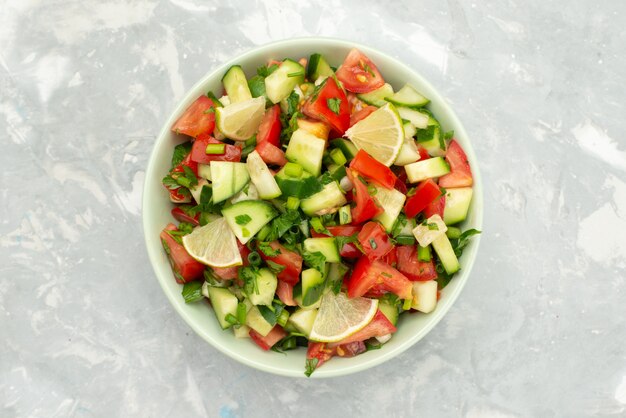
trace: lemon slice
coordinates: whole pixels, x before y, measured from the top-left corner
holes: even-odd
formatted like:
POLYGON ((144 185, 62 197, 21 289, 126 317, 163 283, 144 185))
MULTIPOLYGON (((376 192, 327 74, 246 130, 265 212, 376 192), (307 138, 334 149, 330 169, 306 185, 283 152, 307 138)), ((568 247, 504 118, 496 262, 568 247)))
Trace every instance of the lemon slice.
POLYGON ((363 149, 376 159, 385 165, 390 166, 395 160, 403 144, 404 138, 404 134, 402 121, 396 109, 392 104, 388 103, 372 113, 364 119, 358 122, 345 132, 345 136, 351 140, 357 148, 363 149))
POLYGON ((312 328, 310 335, 311 340, 322 342, 338 342, 359 331, 371 322, 378 309, 378 300, 361 297, 349 299, 343 292, 336 295, 330 290, 322 298, 318 313, 312 328))
POLYGON ((245 141, 252 137, 257 131, 263 117, 265 108, 265 97, 260 97, 234 103, 224 107, 216 107, 216 125, 220 132, 230 139, 245 141))
POLYGON ((230 267, 242 264, 242 259, 238 247, 236 238, 234 234, 224 218, 220 217, 204 226, 196 227, 191 234, 183 236, 182 241, 185 248, 192 257, 203 264, 213 267, 230 267))

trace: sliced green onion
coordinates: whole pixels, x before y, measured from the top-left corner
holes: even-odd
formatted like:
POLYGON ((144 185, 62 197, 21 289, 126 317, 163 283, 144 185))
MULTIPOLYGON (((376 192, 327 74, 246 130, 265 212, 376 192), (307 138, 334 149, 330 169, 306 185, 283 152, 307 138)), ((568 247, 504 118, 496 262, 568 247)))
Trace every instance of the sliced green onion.
POLYGON ((400 245, 414 245, 416 241, 416 240, 414 237, 410 236, 399 236, 395 238, 396 242, 400 245))
POLYGON ((294 163, 289 162, 285 165, 284 170, 285 168, 285 174, 290 177, 294 177, 298 178, 302 175, 303 169, 301 165, 294 163))
POLYGON ((343 153, 340 149, 333 149, 330 153, 330 155, 332 159, 336 164, 341 166, 346 164, 347 160, 343 153))
POLYGON ((238 324, 237 316, 236 318, 232 313, 228 313, 224 318, 229 324, 234 325, 238 324))
POLYGON ((286 324, 289 318, 289 312, 283 309, 277 319, 277 324, 278 324, 282 327, 284 327, 286 324))
POLYGON ((349 205, 345 205, 339 209, 339 221, 340 225, 343 225, 348 224, 352 222, 351 209, 349 205))
POLYGON ((245 324, 246 322, 247 312, 247 308, 245 304, 246 303, 240 302, 237 306, 236 317, 239 324, 245 324))
POLYGON ((457 239, 459 238, 461 234, 461 230, 459 228, 455 227, 449 226, 446 232, 447 237, 451 239, 457 239))
POLYGON ((423 262, 427 262, 431 260, 431 255, 430 246, 423 247, 418 245, 418 250, 417 252, 418 260, 423 262))
POLYGON ((262 260, 260 256, 257 251, 251 251, 247 258, 251 266, 256 266, 260 265, 262 260))
POLYGON ((205 153, 208 154, 224 154, 225 152, 225 144, 220 144, 210 143, 206 145, 205 153))
POLYGON ((283 350, 289 350, 294 349, 297 347, 296 338, 295 336, 291 336, 291 337, 286 338, 283 342, 281 346, 283 350))
POLYGON ((294 210, 298 209, 298 208, 300 204, 300 199, 297 199, 299 198, 293 196, 289 196, 287 199, 286 205, 287 209, 294 210))
POLYGON ((411 309, 412 303, 412 299, 405 299, 403 305, 403 310, 406 310, 404 311, 411 309))
POLYGON ((270 233, 271 232, 271 228, 269 225, 265 225, 257 234, 258 241, 264 241, 270 233))
POLYGON ((300 227, 299 225, 292 225, 289 229, 289 233, 293 235, 296 235, 300 233, 301 232, 300 227))

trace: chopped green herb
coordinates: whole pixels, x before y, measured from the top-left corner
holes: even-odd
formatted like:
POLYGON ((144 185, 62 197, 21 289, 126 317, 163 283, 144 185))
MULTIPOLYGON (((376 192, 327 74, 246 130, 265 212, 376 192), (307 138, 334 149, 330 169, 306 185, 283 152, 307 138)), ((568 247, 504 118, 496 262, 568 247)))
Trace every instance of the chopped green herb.
POLYGON ((273 64, 269 66, 265 65, 257 68, 257 73, 259 76, 266 77, 273 73, 273 72, 280 67, 276 64, 273 64))
POLYGON ((241 267, 238 271, 238 278, 244 282, 243 289, 245 293, 249 295, 254 294, 259 294, 257 279, 257 270, 253 267, 241 267))
POLYGON ((330 232, 324 225, 319 217, 314 217, 309 220, 310 224, 314 231, 318 233, 322 233, 329 236, 333 236, 330 232))
POLYGON ((274 301, 272 306, 259 305, 257 307, 264 318, 270 325, 275 326, 285 306, 282 303, 274 301))
POLYGON ((243 214, 235 217, 235 222, 239 225, 245 225, 249 223, 252 219, 249 215, 245 214, 243 214))
POLYGON ((378 350, 378 349, 382 348, 383 344, 379 343, 372 343, 368 341, 365 342, 366 351, 378 350))
POLYGON ((340 110, 341 100, 340 98, 331 98, 327 99, 327 105, 330 110, 334 113, 338 115, 339 115, 340 110))
POLYGON ((282 254, 281 253, 280 249, 273 249, 270 244, 271 243, 265 242, 259 242, 257 248, 264 254, 269 257, 274 257, 280 254, 282 254))
POLYGON ((178 166, 190 152, 192 147, 192 142, 186 142, 176 146, 173 153, 171 162, 172 168, 178 166))
POLYGON ((446 131, 443 135, 443 139, 445 140, 449 140, 453 138, 454 136, 454 130, 449 130, 451 131, 446 131))
POLYGON ((426 227, 427 226, 429 230, 437 230, 438 232, 439 228, 438 225, 435 223, 426 223, 426 227))
POLYGON ((306 264, 311 268, 317 269, 320 273, 325 274, 325 267, 326 257, 322 253, 317 251, 315 252, 309 252, 305 251, 303 254, 303 259, 306 264))
POLYGON ((281 273, 286 267, 271 260, 266 260, 266 263, 268 267, 273 273, 277 275, 281 273))
POLYGON ((186 303, 191 303, 196 302, 203 299, 202 288, 202 281, 193 281, 184 284, 182 291, 182 295, 186 303))
POLYGON ((305 373, 304 373, 306 377, 310 377, 315 370, 319 362, 320 361, 316 358, 312 358, 314 359, 308 359, 306 360, 305 373))

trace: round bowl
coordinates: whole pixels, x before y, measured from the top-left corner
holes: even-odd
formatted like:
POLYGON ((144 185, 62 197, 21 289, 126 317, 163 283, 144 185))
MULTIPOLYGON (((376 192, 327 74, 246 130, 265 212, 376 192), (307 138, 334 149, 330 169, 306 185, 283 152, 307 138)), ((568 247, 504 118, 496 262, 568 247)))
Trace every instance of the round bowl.
MULTIPOLYGON (((174 146, 184 140, 170 131, 172 124, 197 97, 209 91, 222 91, 221 78, 230 65, 240 64, 249 78, 253 75, 257 67, 263 65, 270 59, 307 57, 314 52, 322 53, 332 64, 340 64, 351 48, 357 47, 373 60, 383 76, 396 90, 408 82, 431 99, 430 108, 446 130, 454 130, 456 138, 464 148, 472 168, 474 179, 474 195, 468 218, 462 227, 482 230, 483 204, 483 194, 477 159, 464 129, 454 112, 434 87, 415 71, 392 57, 366 46, 347 41, 325 38, 301 38, 271 43, 251 50, 226 62, 206 75, 190 89, 165 122, 156 141, 147 167, 143 197, 143 224, 146 244, 150 260, 162 289, 175 309, 193 330, 214 347, 231 358, 254 368, 284 376, 304 377, 305 349, 290 350, 284 355, 261 350, 248 339, 236 339, 231 332, 222 331, 207 303, 186 304, 181 296, 181 286, 175 282, 165 253, 161 245, 159 234, 166 224, 172 221, 170 211, 173 206, 169 201, 167 192, 160 181, 167 174, 174 146)), ((479 248, 480 236, 475 236, 465 250, 460 260, 462 269, 442 292, 441 298, 435 311, 429 314, 414 314, 402 315, 396 332, 393 337, 382 349, 370 351, 352 358, 334 358, 313 373, 312 378, 322 378, 344 375, 364 370, 382 363, 405 351, 420 340, 440 321, 456 300, 469 277, 479 248)))

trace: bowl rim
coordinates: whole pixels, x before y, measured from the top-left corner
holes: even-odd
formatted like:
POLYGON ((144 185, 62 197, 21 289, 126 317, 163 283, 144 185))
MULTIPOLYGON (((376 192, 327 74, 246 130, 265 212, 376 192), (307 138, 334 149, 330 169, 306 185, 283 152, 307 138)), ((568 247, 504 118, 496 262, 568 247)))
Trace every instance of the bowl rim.
MULTIPOLYGON (((356 47, 368 55, 379 55, 392 62, 394 66, 409 72, 432 91, 430 99, 444 106, 454 129, 467 139, 468 147, 464 146, 464 150, 472 162, 474 198, 474 227, 482 231, 484 210, 482 180, 478 163, 472 144, 463 125, 452 107, 433 85, 418 72, 396 58, 375 48, 353 41, 331 37, 312 36, 314 37, 300 37, 276 41, 253 47, 241 54, 234 56, 207 73, 191 87, 177 103, 156 137, 148 161, 142 191, 142 224, 144 235, 144 241, 153 270, 162 289, 174 309, 193 330, 213 347, 230 358, 253 368, 278 375, 290 377, 304 377, 302 370, 297 371, 278 367, 247 357, 225 347, 212 338, 210 334, 195 321, 179 301, 180 294, 174 295, 167 289, 163 278, 156 267, 161 261, 159 252, 150 244, 156 237, 149 237, 147 233, 150 229, 147 215, 149 174, 155 170, 155 156, 176 117, 182 112, 197 89, 225 71, 229 67, 252 56, 301 43, 313 43, 331 47, 352 48, 356 47)), ((464 274, 463 278, 453 293, 446 295, 448 302, 431 314, 431 319, 413 335, 395 347, 378 351, 379 355, 356 363, 348 362, 341 369, 325 371, 321 369, 312 375, 313 379, 343 376, 365 370, 381 364, 406 351, 429 333, 444 317, 458 298, 468 280, 477 257, 482 233, 474 237, 474 252, 463 267, 464 274)))

